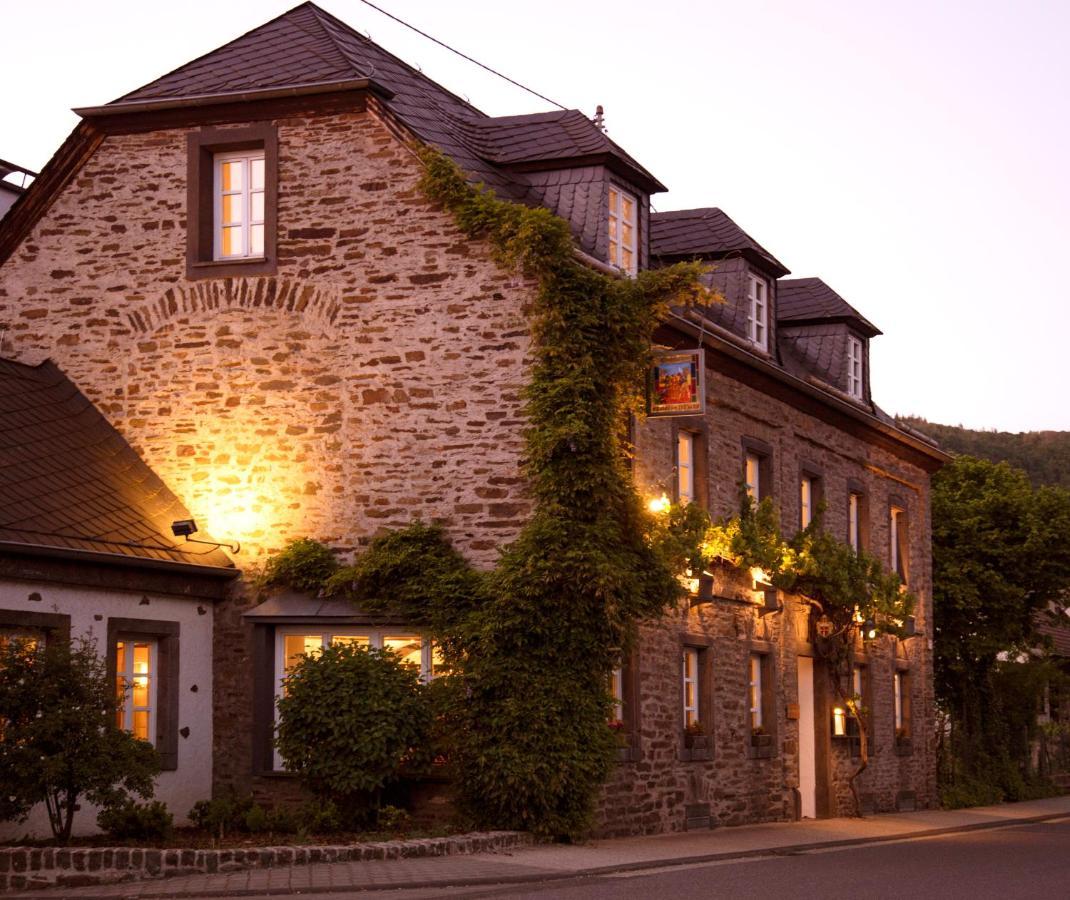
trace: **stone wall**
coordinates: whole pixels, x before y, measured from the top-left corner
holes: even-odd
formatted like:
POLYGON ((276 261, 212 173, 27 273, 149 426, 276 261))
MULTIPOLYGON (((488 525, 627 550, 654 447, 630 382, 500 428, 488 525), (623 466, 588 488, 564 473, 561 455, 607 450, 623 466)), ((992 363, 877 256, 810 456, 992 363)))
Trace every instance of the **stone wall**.
MULTIPOLYGON (((606 788, 598 815, 602 834, 618 835, 679 830, 691 825, 725 825, 796 818, 799 780, 799 720, 788 715, 799 702, 797 656, 812 655, 807 607, 796 598, 781 596, 783 612, 760 611, 752 584, 730 570, 718 569, 713 603, 679 611, 641 629, 630 687, 635 692, 630 747, 606 788), (710 748, 708 754, 688 753, 683 735, 681 657, 684 645, 703 647, 706 669, 702 682, 709 695, 702 717, 710 748), (748 696, 748 659, 755 650, 767 655, 772 680, 765 724, 774 750, 758 752, 751 744, 748 696)), ((673 495, 676 435, 682 429, 697 434, 696 455, 706 477, 698 477, 699 498, 716 518, 737 513, 745 439, 757 440, 770 451, 774 501, 780 506, 785 533, 797 531, 800 514, 799 482, 803 468, 821 475, 827 529, 846 540, 848 479, 864 488, 868 503, 868 548, 888 565, 890 502, 905 505, 910 517, 911 588, 918 597, 917 628, 922 636, 903 641, 887 637, 857 645, 857 661, 867 667, 871 711, 870 764, 858 783, 866 808, 885 811, 916 804, 919 809, 936 803, 933 712, 929 477, 923 470, 763 392, 708 368, 706 417, 645 421, 636 432, 636 477, 645 496, 673 495), (909 673, 911 715, 909 744, 895 739, 892 681, 897 668, 909 673)), ((854 812, 847 779, 857 766, 857 744, 831 736, 832 684, 819 663, 815 666, 818 813, 843 816, 854 812)))

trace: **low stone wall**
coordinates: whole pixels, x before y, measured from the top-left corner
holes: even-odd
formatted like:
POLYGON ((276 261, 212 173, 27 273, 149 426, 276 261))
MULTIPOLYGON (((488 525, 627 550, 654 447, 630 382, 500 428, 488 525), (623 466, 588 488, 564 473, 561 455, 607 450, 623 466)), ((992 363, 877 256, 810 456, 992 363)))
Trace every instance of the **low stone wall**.
POLYGON ((523 832, 467 833, 448 837, 331 846, 319 845, 215 849, 73 848, 45 848, 11 847, 0 848, 0 889, 19 890, 59 886, 74 887, 185 875, 237 871, 247 869, 349 861, 381 860, 441 856, 504 850, 530 844, 531 836, 523 832))

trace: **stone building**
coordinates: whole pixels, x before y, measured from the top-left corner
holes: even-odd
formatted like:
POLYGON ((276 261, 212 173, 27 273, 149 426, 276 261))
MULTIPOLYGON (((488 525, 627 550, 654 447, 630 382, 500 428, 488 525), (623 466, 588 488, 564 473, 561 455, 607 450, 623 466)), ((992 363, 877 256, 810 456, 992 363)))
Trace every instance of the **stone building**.
MULTIPOLYGON (((650 215, 650 195, 666 188, 580 111, 490 118, 311 3, 307 3, 106 106, 78 110, 82 121, 0 227, 0 322, 8 328, 4 349, 28 364, 52 358, 216 537, 242 543, 235 563, 244 569, 295 537, 309 535, 351 555, 379 531, 422 519, 444 523, 457 547, 477 564, 490 566, 530 509, 520 471, 531 284, 494 264, 488 247, 466 238, 417 188, 422 169, 412 145, 432 144, 505 199, 548 206, 571 225, 581 261, 623 275, 676 259, 709 259, 725 305, 671 316, 656 339, 669 348, 704 348, 707 398, 706 414, 638 425, 636 476, 643 491, 674 493, 723 514, 733 511, 741 478, 779 501, 788 525, 825 498, 828 527, 886 555, 893 549, 919 598, 918 639, 859 647, 858 672, 871 703, 876 748, 863 789, 876 808, 933 803, 928 478, 944 455, 879 411, 868 395, 868 341, 878 330, 818 279, 784 280, 787 269, 716 209, 650 215)), ((629 745, 604 796, 602 829, 607 833, 651 832, 700 825, 835 814, 844 810, 852 741, 831 737, 829 692, 812 657, 806 612, 796 598, 782 598, 778 613, 758 606, 753 586, 723 576, 712 600, 645 626, 639 650, 616 678, 629 745), (707 724, 706 747, 684 746, 688 717, 707 724)), ((274 795, 286 784, 270 746, 275 695, 291 655, 343 635, 393 647, 430 673, 430 646, 402 622, 374 623, 345 607, 291 594, 262 599, 240 585, 214 607, 214 783, 274 795)))

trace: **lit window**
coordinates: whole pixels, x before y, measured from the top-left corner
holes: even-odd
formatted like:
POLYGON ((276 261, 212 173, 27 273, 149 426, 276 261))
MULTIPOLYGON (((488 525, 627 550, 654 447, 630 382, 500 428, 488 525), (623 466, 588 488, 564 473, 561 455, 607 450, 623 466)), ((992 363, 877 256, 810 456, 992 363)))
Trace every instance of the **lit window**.
POLYGON ((762 458, 757 454, 748 451, 745 457, 745 481, 747 494, 754 502, 758 502, 762 496, 761 469, 762 458))
POLYGON ((857 553, 862 547, 862 534, 863 496, 857 492, 850 492, 848 500, 848 541, 852 549, 857 553))
POLYGON ((806 528, 811 523, 813 516, 813 505, 814 481, 811 476, 803 475, 800 481, 800 520, 802 528, 806 528))
POLYGON ((683 719, 685 728, 695 724, 699 722, 699 650, 692 648, 685 648, 683 652, 682 686, 683 704, 683 719))
POLYGON ((612 719, 618 722, 623 722, 624 718, 623 677, 623 670, 620 668, 615 668, 611 674, 611 681, 610 686, 613 699, 613 708, 612 719))
POLYGON ((852 693, 854 697, 858 698, 860 703, 863 696, 863 670, 861 666, 856 665, 852 667, 852 693))
POLYGON ((890 510, 890 520, 889 524, 890 536, 890 561, 892 569, 904 584, 908 583, 909 567, 909 543, 908 518, 905 510, 893 505, 890 510))
POLYGON ((748 341, 763 350, 768 350, 768 285, 766 281, 754 275, 749 275, 747 332, 748 341))
MULTIPOLYGON (((285 695, 286 677, 301 660, 304 655, 316 655, 324 646, 345 645, 389 650, 398 656, 403 663, 416 667, 422 680, 430 680, 436 670, 441 671, 441 658, 436 647, 418 635, 404 632, 371 630, 358 627, 324 631, 296 627, 276 630, 275 687, 276 701, 285 695)), ((274 753, 274 769, 281 770, 285 767, 277 749, 274 753)))
POLYGON ((678 435, 677 446, 677 490, 679 503, 684 504, 692 502, 695 498, 694 446, 695 442, 693 433, 681 431, 678 435))
POLYGON ((215 171, 214 258, 218 260, 264 257, 265 187, 265 153, 261 150, 223 153, 215 155, 215 171))
POLYGON ((157 703, 156 696, 158 665, 158 645, 156 641, 142 640, 123 640, 116 643, 116 688, 120 703, 117 713, 117 724, 119 728, 129 731, 137 738, 155 744, 157 703))
POLYGON ((609 210, 608 217, 609 239, 609 263, 634 276, 637 271, 637 202, 633 196, 615 187, 609 187, 609 210))
POLYGON ((894 710, 895 733, 897 738, 908 737, 910 732, 910 709, 909 686, 909 676, 907 672, 895 671, 893 678, 894 710))
POLYGON ((848 393, 857 399, 863 399, 863 346, 861 340, 852 336, 848 336, 848 393))
POLYGON ((751 728, 756 729, 764 726, 763 713, 762 658, 761 654, 751 654, 749 660, 749 711, 751 728))

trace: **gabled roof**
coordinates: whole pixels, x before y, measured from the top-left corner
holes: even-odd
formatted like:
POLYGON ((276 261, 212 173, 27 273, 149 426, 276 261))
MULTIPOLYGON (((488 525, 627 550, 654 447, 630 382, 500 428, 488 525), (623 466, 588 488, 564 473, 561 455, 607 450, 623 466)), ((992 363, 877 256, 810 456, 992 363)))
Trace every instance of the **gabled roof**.
POLYGON ((777 322, 786 325, 821 324, 836 321, 843 321, 853 325, 867 337, 872 337, 882 333, 876 327, 821 279, 817 277, 781 280, 778 284, 777 307, 777 322))
POLYGON ((651 213, 650 256, 666 259, 703 257, 708 258, 721 258, 733 253, 739 253, 779 277, 790 272, 785 266, 741 228, 720 209, 712 207, 651 213))
POLYGON ((170 522, 191 517, 188 510, 80 391, 52 362, 31 366, 0 358, 0 544, 117 556, 154 563, 180 563, 214 568, 227 575, 234 568, 228 557, 218 549, 197 545, 181 547, 170 531, 170 522))
POLYGON ((365 79, 384 89, 384 105, 420 138, 440 148, 465 170, 506 196, 522 200, 528 193, 528 181, 517 171, 502 171, 502 166, 603 155, 636 179, 647 191, 666 189, 578 110, 496 118, 490 117, 311 2, 306 2, 215 50, 112 102, 111 108, 157 101, 296 88, 365 79))

